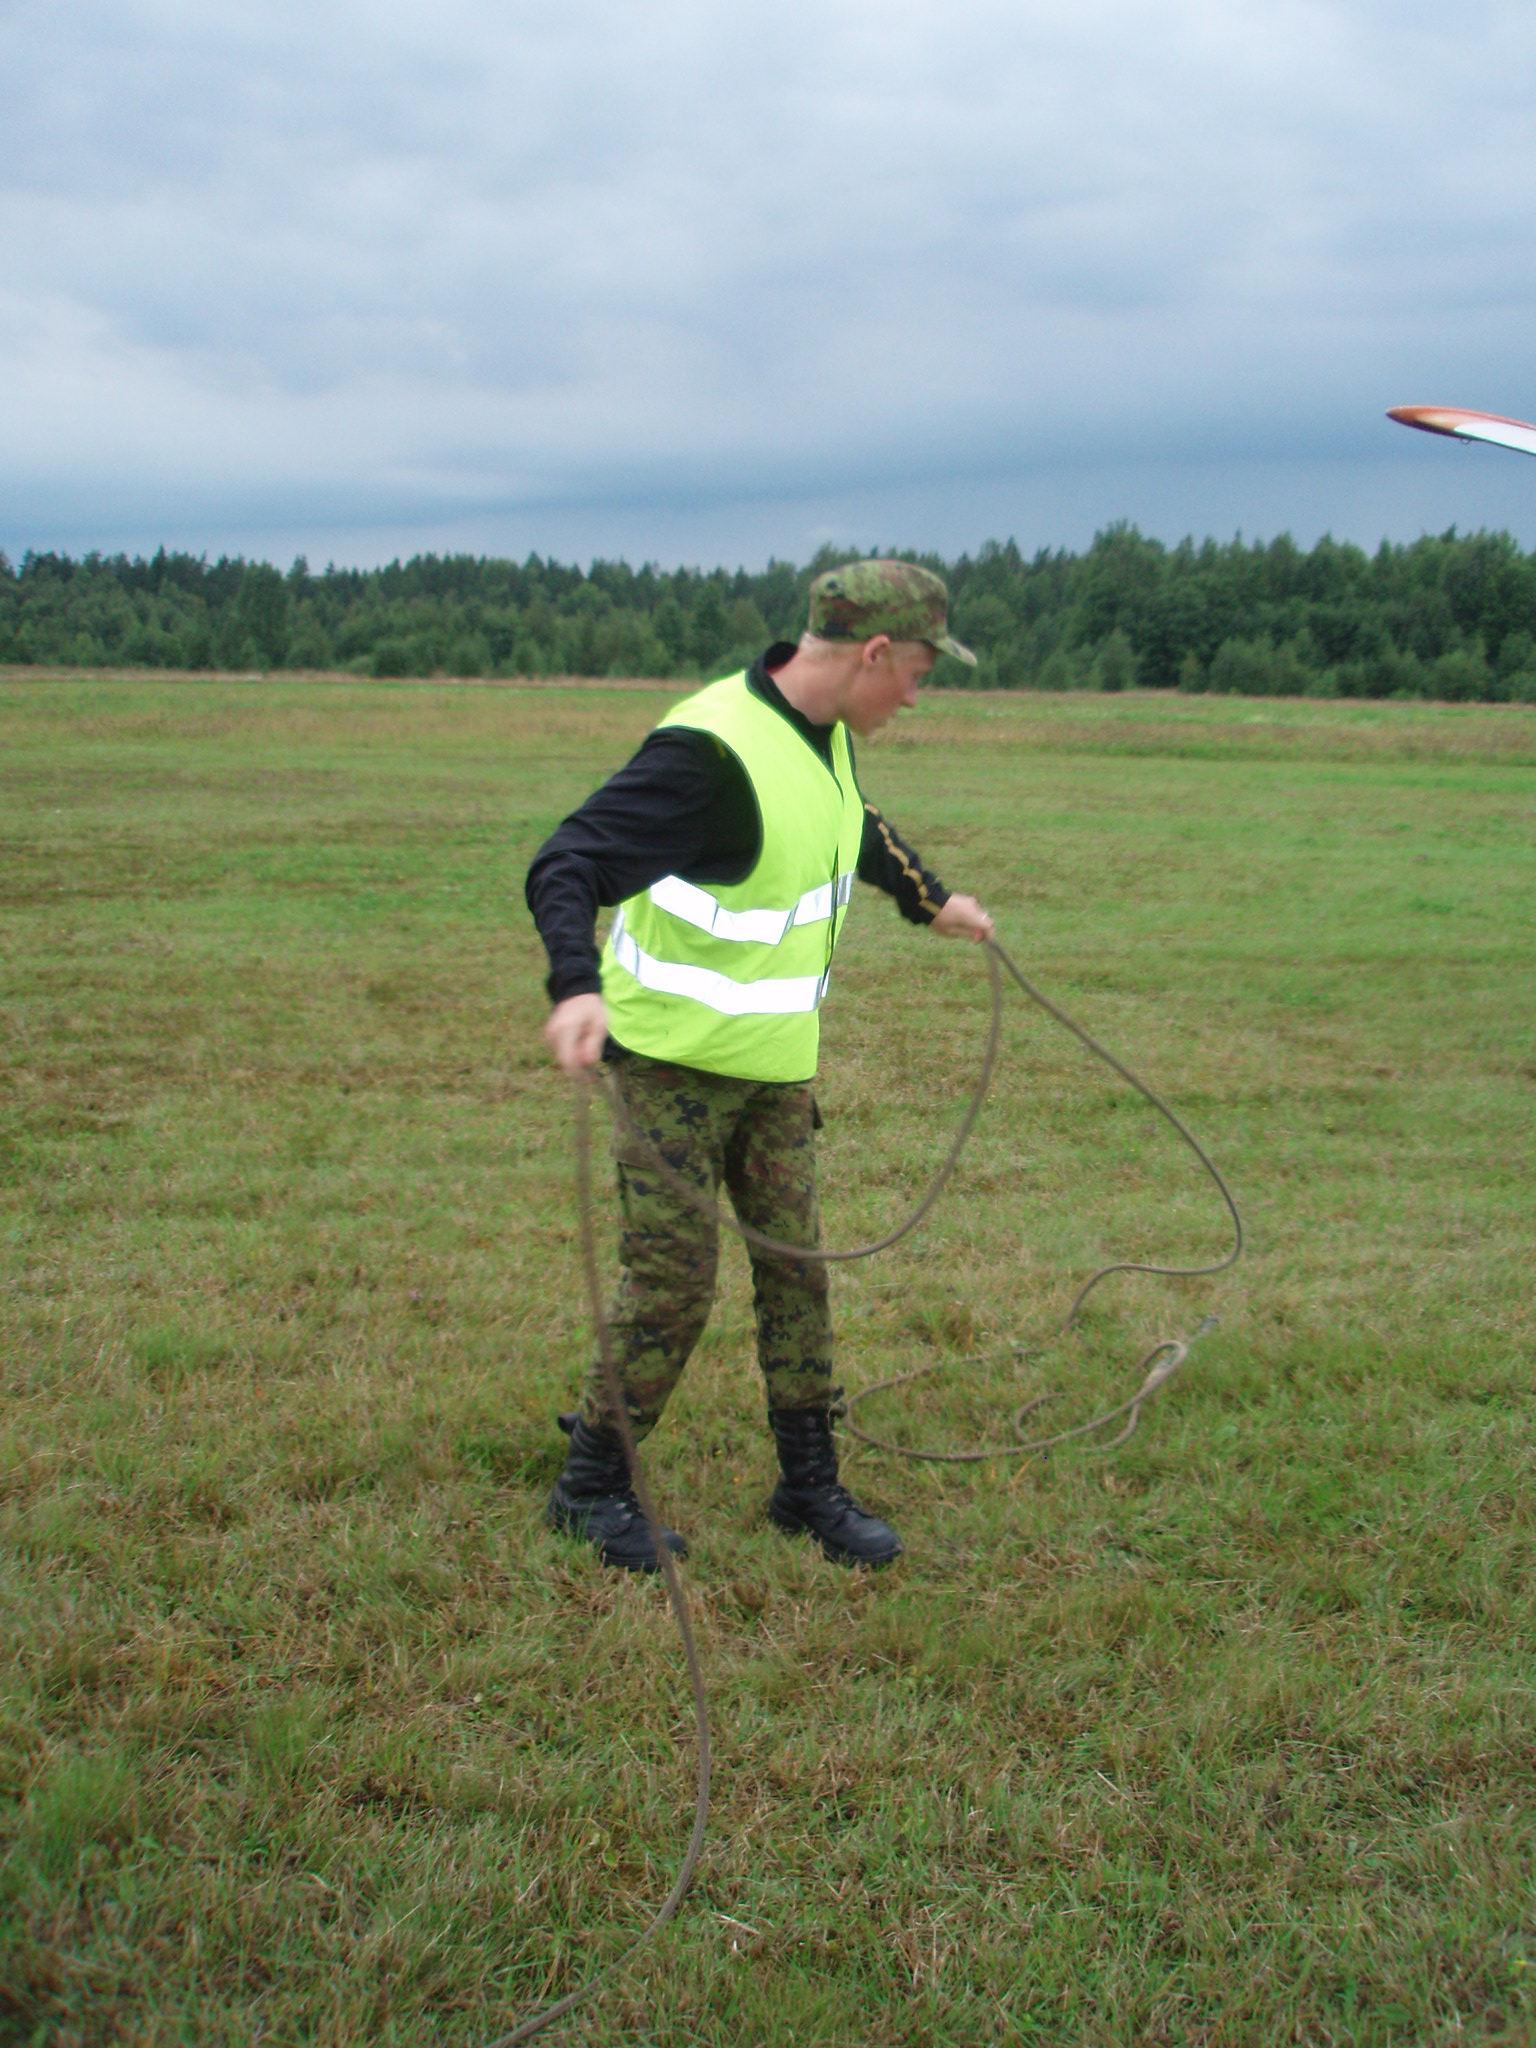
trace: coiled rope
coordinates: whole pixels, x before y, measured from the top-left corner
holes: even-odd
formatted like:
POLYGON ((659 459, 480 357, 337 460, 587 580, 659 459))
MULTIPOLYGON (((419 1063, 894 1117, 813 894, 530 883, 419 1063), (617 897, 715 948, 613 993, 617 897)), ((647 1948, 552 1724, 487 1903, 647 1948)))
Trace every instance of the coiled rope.
MULTIPOLYGON (((574 1097, 577 1194, 585 1285, 611 1417, 623 1446, 633 1486, 650 1532, 688 1665, 695 1713, 697 1756, 693 1826, 677 1877, 660 1907, 622 1953, 584 1984, 489 2043, 487 2048, 511 2048, 532 2039, 592 1997, 672 1919, 688 1888, 703 1848, 709 1813, 711 1735, 703 1672, 679 1575, 631 1428, 601 1293, 592 1200, 590 1101, 598 1077, 586 1071, 576 1078, 574 1097)), ((990 980, 990 1015, 985 1049, 976 1082, 948 1152, 916 1207, 893 1229, 870 1242, 846 1248, 805 1247, 774 1239, 727 1214, 724 1221, 750 1246, 800 1263, 841 1263, 866 1258, 899 1242, 928 1216, 959 1161, 990 1086, 1001 1038, 1004 969, 1027 997, 1140 1094, 1183 1138, 1219 1191, 1233 1223, 1233 1244, 1220 1260, 1194 1267, 1122 1261, 1103 1266, 1080 1288, 1056 1335, 1064 1336, 1099 1283, 1117 1272, 1134 1272, 1177 1278, 1214 1276, 1234 1264, 1244 1246, 1242 1218, 1223 1176, 1194 1135, 1162 1098, 1026 977, 996 940, 984 940, 990 980)), ((1023 1439, 1023 1421, 1055 1394, 1038 1395, 1014 1413, 1015 1443, 957 1452, 916 1450, 869 1435, 850 1419, 859 1403, 952 1363, 938 1360, 881 1380, 847 1398, 842 1409, 848 1433, 875 1448, 912 1460, 959 1463, 1038 1453, 1094 1433, 1125 1414, 1129 1418, 1106 1452, 1130 1440, 1144 1406, 1178 1372, 1194 1343, 1216 1325, 1209 1315, 1188 1338, 1162 1340, 1141 1359, 1142 1384, 1130 1398, 1083 1425, 1042 1439, 1023 1439)), ((610 1080, 603 1084, 618 1123, 640 1142, 659 1178, 708 1217, 721 1215, 714 1193, 698 1189, 673 1169, 635 1121, 610 1080)), ((983 1364, 981 1356, 953 1363, 983 1364)))

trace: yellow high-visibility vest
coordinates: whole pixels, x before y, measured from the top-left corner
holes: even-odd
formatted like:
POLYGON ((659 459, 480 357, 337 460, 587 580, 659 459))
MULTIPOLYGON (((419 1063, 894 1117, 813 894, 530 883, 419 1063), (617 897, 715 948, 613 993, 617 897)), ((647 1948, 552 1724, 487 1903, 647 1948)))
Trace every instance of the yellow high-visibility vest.
POLYGON ((742 672, 686 698, 661 723, 709 731, 737 757, 751 784, 762 825, 762 849, 750 874, 740 883, 706 889, 669 875, 619 906, 602 956, 602 984, 611 1035, 631 1051, 725 1075, 772 1082, 809 1081, 817 1067, 820 1005, 827 991, 832 954, 852 889, 863 835, 864 809, 853 771, 846 726, 832 727, 831 768, 788 720, 752 692, 742 672))

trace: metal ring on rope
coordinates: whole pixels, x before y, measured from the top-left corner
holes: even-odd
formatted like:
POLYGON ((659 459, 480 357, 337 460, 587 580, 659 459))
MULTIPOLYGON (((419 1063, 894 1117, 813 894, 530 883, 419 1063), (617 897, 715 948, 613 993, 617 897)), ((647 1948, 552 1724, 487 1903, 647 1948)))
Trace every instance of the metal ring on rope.
MULTIPOLYGON (((617 1958, 586 1983, 489 2043, 487 2048, 517 2048, 582 2005, 638 1953, 677 1912, 701 1855, 708 1819, 712 1743, 703 1674, 680 1580, 630 1424, 601 1295, 592 1212, 589 1102, 597 1078, 588 1071, 575 1082, 576 1177, 585 1283, 606 1393, 635 1491, 651 1535, 688 1664, 695 1711, 697 1763, 693 1826, 677 1879, 649 1922, 617 1958)), ((1121 1261, 1099 1268, 1079 1290, 1057 1335, 1067 1332, 1094 1288, 1115 1272, 1137 1272, 1166 1277, 1207 1277, 1225 1270, 1239 1258, 1243 1245, 1242 1219, 1224 1178, 1189 1129, 1155 1092, 1026 978, 1005 950, 990 938, 984 942, 990 979, 991 1008, 987 1039, 978 1077, 949 1150, 918 1204, 900 1224, 871 1242, 843 1249, 799 1246, 766 1236, 727 1213, 724 1220, 749 1246, 801 1263, 841 1263, 866 1258, 901 1241, 929 1214, 959 1161, 990 1085, 1001 1038, 1004 968, 1027 998, 1043 1009, 1157 1110, 1191 1149, 1221 1194, 1234 1226, 1233 1246, 1220 1260, 1195 1267, 1121 1261)), ((1104 1450, 1125 1444, 1138 1426, 1141 1409, 1179 1371, 1191 1346, 1216 1325, 1208 1315, 1191 1336, 1159 1341, 1141 1360, 1142 1384, 1127 1400, 1088 1423, 1043 1439, 958 1452, 916 1450, 873 1437, 852 1422, 850 1413, 860 1402, 950 1364, 939 1360, 877 1382, 846 1399, 843 1412, 848 1433, 877 1449, 918 1461, 963 1463, 1043 1451, 1098 1431, 1124 1414, 1130 1419, 1104 1450)), ((605 1086, 617 1120, 651 1153, 651 1167, 667 1185, 711 1218, 721 1214, 714 1191, 699 1190, 672 1168, 646 1133, 639 1130, 611 1081, 605 1086)), ((1045 1393, 1024 1404, 1013 1417, 1018 1436, 1026 1416, 1056 1396, 1045 1393)))

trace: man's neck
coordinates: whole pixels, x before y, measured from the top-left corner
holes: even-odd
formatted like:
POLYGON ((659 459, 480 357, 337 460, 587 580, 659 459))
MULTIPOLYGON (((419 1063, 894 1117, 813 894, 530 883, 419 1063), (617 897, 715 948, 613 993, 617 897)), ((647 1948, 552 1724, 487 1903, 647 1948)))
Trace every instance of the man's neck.
POLYGON ((783 667, 772 671, 772 680, 784 698, 813 725, 830 726, 841 717, 846 685, 845 662, 819 654, 811 655, 798 648, 790 661, 783 667))

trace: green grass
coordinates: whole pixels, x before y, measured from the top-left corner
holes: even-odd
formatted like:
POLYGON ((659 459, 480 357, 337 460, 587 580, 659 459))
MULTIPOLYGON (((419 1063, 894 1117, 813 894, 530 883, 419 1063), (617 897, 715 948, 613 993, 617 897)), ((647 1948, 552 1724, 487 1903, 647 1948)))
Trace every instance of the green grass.
MULTIPOLYGON (((606 2043, 1397 2043, 1536 2040, 1536 1716, 1530 1171, 1536 1088, 1536 712, 1519 708, 936 696, 860 755, 864 785, 950 881, 982 893, 1023 966, 1173 1097, 1228 1172, 1252 1232, 1244 1264, 1213 1283, 1110 1282, 1074 1342, 1029 1364, 935 1377, 864 1412, 909 1443, 1000 1439, 1020 1397, 1059 1386, 1052 1427, 1124 1395, 1141 1351, 1212 1309, 1222 1318, 1123 1453, 956 1469, 850 1454, 850 1479, 908 1540, 906 1562, 875 1580, 837 1572, 762 1522, 772 1463, 752 1357, 744 1255, 730 1249, 715 1319, 651 1453, 662 1506, 693 1538, 688 1580, 716 1720, 716 1807, 700 1876, 675 1925, 560 2038, 606 2043)), ((615 1954, 667 1886, 687 1835, 692 1783, 688 1690, 664 1599, 550 1537, 539 1519, 585 1345, 566 1089, 541 1051, 543 957, 520 898, 529 853, 669 701, 660 691, 11 675, 0 680, 1 1351, 0 2043, 476 2043, 615 1954)), ((1109 1256, 1210 1258, 1225 1242, 1218 1203, 1152 1115, 1018 1001, 989 1110, 941 1211, 908 1247, 835 1281, 846 1382, 1047 1332, 1086 1271, 1109 1256)), ((902 1210, 941 1153, 975 1067, 986 989, 974 952, 912 932, 862 891, 825 1022, 823 1163, 829 1231, 846 1242, 902 1210)))

